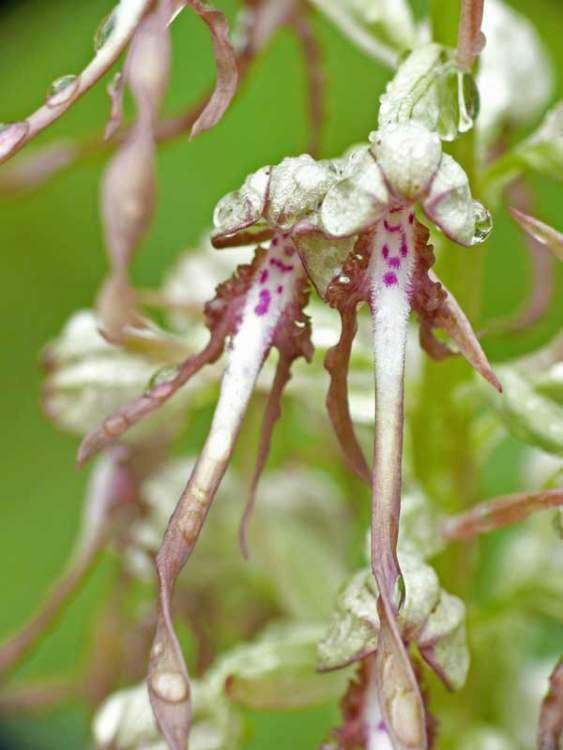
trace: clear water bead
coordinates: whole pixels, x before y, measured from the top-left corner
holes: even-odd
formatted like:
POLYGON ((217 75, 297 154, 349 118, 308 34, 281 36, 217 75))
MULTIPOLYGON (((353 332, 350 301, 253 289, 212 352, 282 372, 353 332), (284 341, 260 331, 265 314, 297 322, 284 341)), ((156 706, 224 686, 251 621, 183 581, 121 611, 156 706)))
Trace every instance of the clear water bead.
POLYGON ((473 126, 479 112, 480 102, 478 89, 475 80, 472 75, 466 72, 458 72, 458 133, 464 133, 470 130, 473 126))
POLYGON ((116 10, 115 9, 104 17, 98 26, 94 35, 94 49, 97 53, 103 48, 112 34, 116 26, 117 16, 116 10))
POLYGON ((56 79, 49 87, 46 98, 46 103, 48 107, 54 107, 59 106, 69 101, 76 92, 79 84, 79 77, 74 74, 69 74, 56 79))
POLYGON ((471 245, 480 244, 484 242, 492 231, 493 225, 491 214, 482 204, 477 201, 473 201, 473 211, 475 223, 475 229, 471 245))

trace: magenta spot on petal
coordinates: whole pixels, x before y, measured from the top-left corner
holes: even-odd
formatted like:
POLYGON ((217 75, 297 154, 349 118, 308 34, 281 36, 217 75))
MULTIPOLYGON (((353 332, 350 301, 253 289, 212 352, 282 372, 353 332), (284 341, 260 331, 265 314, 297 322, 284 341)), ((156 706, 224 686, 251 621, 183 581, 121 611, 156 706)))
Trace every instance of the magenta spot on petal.
POLYGON ((384 258, 388 258, 389 254, 389 249, 387 245, 384 245, 382 250, 382 254, 384 258))
POLYGON ((400 266, 400 259, 397 257, 391 257, 388 261, 389 268, 390 267, 398 269, 400 266))
POLYGON ((283 286, 282 285, 278 285, 276 290, 278 294, 281 294, 283 290, 283 286))
POLYGON ((262 289, 259 294, 259 302, 254 309, 255 313, 259 316, 263 316, 268 312, 271 300, 271 295, 268 290, 262 289))
POLYGON ((403 236, 400 248, 400 253, 402 257, 406 257, 408 253, 408 248, 407 243, 405 238, 403 236))
POLYGON ((392 286, 398 283, 397 275, 393 272, 388 272, 383 275, 383 280, 386 286, 392 286))
POLYGON ((267 270, 263 270, 260 275, 259 280, 260 283, 262 284, 266 282, 268 278, 269 274, 267 270))
POLYGON ((385 229, 389 232, 397 232, 401 231, 401 225, 391 225, 385 218, 384 221, 384 225, 385 229))
POLYGON ((272 245, 275 246, 278 244, 278 238, 276 237, 275 236, 272 240, 272 245))
POLYGON ((284 252, 287 257, 292 257, 294 254, 295 253, 295 249, 292 247, 287 247, 284 252))
POLYGON ((285 273, 289 272, 293 270, 294 266, 289 264, 285 264, 277 258, 273 258, 269 261, 271 265, 277 267, 281 272, 285 273))
POLYGON ((413 213, 411 213, 408 220, 410 225, 414 223, 414 218, 415 218, 413 213))

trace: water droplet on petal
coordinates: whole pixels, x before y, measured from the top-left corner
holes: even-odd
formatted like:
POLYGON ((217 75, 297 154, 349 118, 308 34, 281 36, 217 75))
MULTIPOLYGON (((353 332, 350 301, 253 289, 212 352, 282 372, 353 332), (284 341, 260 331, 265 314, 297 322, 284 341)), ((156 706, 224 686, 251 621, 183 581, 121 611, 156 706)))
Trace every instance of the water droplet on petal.
POLYGON ((117 16, 116 10, 115 9, 104 17, 98 26, 94 35, 94 48, 96 52, 100 51, 106 43, 112 34, 116 26, 117 16))
POLYGON ((155 388, 155 387, 171 380, 178 374, 178 366, 174 365, 166 365, 161 367, 155 371, 148 381, 146 390, 149 391, 155 388))
POLYGON ((79 83, 79 77, 73 74, 69 74, 56 79, 51 85, 47 93, 46 103, 48 107, 56 107, 65 103, 76 93, 79 83))
POLYGON ((472 120, 476 119, 479 113, 480 107, 480 97, 478 88, 474 77, 469 73, 464 73, 462 77, 462 87, 463 97, 467 113, 472 120))
POLYGON ((151 679, 151 686, 155 693, 164 701, 168 703, 180 703, 186 699, 188 695, 188 686, 182 674, 178 672, 162 671, 164 672, 157 672, 151 679))
POLYGON ((489 235, 493 227, 492 217, 490 213, 482 204, 477 201, 473 201, 473 208, 475 224, 475 228, 473 238, 471 244, 474 245, 483 243, 489 235))
POLYGON ((8 155, 13 148, 25 137, 29 128, 27 121, 22 122, 8 123, 0 123, 0 159, 8 155))
POLYGON ((473 126, 479 111, 480 103, 479 92, 475 80, 471 74, 459 71, 457 74, 458 96, 458 123, 457 128, 459 133, 463 133, 469 131, 473 126))
POLYGON ((396 581, 395 588, 396 588, 395 595, 395 600, 400 608, 403 604, 406 596, 406 586, 405 581, 403 575, 399 575, 396 581))

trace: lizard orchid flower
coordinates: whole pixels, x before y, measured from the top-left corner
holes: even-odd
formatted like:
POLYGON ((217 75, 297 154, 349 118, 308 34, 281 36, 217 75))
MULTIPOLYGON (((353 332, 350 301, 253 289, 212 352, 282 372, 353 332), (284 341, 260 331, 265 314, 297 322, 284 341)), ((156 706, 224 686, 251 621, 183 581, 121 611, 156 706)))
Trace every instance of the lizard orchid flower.
POLYGON ((346 260, 341 277, 327 289, 327 301, 354 317, 357 305, 364 300, 370 307, 373 323, 376 405, 376 429, 373 473, 372 542, 372 569, 379 588, 380 641, 376 659, 380 702, 384 720, 396 748, 426 748, 424 705, 397 621, 397 611, 405 591, 396 551, 400 514, 403 423, 403 385, 408 317, 412 308, 421 320, 421 340, 425 349, 435 356, 442 356, 442 346, 431 336, 433 327, 442 327, 473 366, 499 391, 499 384, 468 321, 452 296, 429 271, 434 259, 427 229, 415 219, 415 204, 419 202, 426 216, 451 239, 467 247, 483 240, 491 226, 485 209, 472 199, 467 178, 462 168, 448 154, 443 154, 439 137, 418 122, 386 124, 370 137, 371 146, 353 154, 348 175, 329 190, 320 208, 320 224, 326 233, 336 238, 357 236, 353 255, 346 260))

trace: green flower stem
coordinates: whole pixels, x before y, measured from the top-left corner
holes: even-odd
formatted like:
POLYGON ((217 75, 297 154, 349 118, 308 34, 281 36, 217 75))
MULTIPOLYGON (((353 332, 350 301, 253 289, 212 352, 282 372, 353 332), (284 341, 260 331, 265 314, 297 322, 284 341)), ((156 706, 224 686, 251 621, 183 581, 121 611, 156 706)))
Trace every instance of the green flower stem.
POLYGON ((432 34, 433 41, 455 48, 457 43, 457 39, 460 11, 459 3, 451 0, 430 0, 429 5, 429 11, 432 34))

